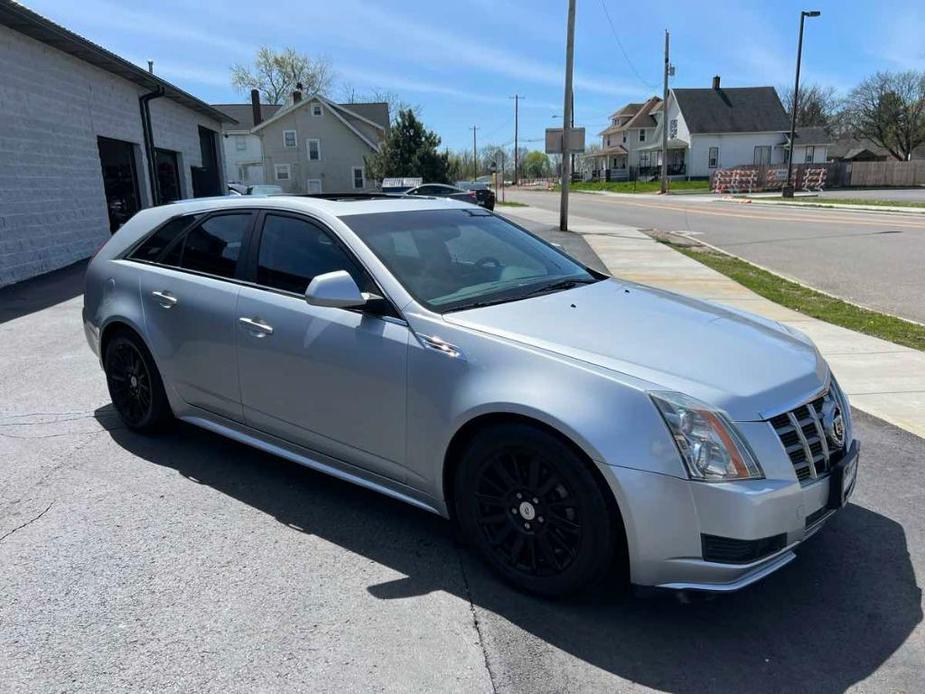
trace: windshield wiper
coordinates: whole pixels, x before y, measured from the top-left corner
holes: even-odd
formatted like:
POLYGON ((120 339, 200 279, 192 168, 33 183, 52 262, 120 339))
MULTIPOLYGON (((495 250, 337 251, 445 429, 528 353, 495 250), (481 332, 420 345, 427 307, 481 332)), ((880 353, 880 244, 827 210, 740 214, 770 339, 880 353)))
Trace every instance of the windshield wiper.
POLYGON ((524 297, 571 289, 581 285, 591 284, 600 281, 598 278, 567 278, 549 284, 543 285, 526 293, 524 297))
POLYGON ((452 312, 466 310, 522 300, 529 297, 552 292, 570 289, 581 285, 592 284, 601 281, 600 278, 568 278, 544 285, 524 293, 511 296, 507 296, 491 299, 475 301, 457 306, 447 310, 446 312, 452 312))

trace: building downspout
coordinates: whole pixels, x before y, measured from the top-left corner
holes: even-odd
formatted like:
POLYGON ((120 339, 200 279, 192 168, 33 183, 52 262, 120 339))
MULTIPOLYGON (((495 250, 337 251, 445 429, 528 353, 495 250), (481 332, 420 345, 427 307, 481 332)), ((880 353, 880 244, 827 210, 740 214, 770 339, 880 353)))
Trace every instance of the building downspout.
POLYGON ((157 205, 160 198, 158 182, 156 174, 155 151, 149 104, 151 100, 163 96, 165 92, 163 86, 158 85, 155 90, 140 96, 139 100, 145 153, 148 166, 149 186, 152 206, 157 205))

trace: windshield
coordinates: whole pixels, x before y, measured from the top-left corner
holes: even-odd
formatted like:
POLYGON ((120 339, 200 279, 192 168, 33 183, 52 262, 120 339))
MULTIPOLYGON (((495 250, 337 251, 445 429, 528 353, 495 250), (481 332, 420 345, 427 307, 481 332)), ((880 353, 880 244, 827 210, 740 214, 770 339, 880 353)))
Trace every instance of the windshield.
POLYGON ((577 284, 598 281, 599 277, 561 252, 524 230, 501 218, 482 210, 443 209, 345 216, 341 218, 371 249, 417 301, 435 312, 444 312, 520 299, 543 292, 569 288, 577 284))

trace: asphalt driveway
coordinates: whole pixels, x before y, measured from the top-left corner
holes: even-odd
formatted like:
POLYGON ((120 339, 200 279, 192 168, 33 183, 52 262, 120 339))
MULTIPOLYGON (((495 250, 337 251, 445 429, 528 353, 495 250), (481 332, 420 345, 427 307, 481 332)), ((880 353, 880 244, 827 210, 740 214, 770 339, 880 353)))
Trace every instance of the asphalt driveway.
POLYGON ((615 597, 605 585, 579 599, 551 603, 523 595, 502 585, 456 543, 451 526, 437 517, 185 425, 162 437, 146 438, 125 430, 112 411, 98 365, 85 345, 80 324, 79 272, 76 277, 35 282, 24 297, 19 287, 0 291, 0 467, 0 682, 4 691, 579 691, 841 691, 916 692, 925 690, 925 635, 920 584, 925 573, 925 518, 921 511, 925 478, 925 441, 858 413, 855 417, 864 448, 860 481, 853 502, 800 551, 797 561, 748 591, 710 601, 683 605, 671 596, 645 599, 615 597))

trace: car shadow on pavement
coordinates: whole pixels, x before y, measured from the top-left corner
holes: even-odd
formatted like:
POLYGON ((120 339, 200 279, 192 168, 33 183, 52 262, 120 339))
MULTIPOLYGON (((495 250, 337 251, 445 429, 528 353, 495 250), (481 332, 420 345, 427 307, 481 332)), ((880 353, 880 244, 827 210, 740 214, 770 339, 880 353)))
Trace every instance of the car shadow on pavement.
MULTIPOLYGON (((117 444, 144 461, 174 469, 193 482, 208 486, 269 515, 295 531, 312 534, 403 574, 406 578, 367 587, 370 594, 386 601, 444 590, 472 603, 485 629, 510 630, 512 642, 534 638, 598 668, 648 687, 679 692, 722 691, 788 691, 841 692, 873 674, 905 641, 922 618, 921 601, 902 526, 886 517, 852 503, 800 549, 798 559, 767 579, 739 593, 684 604, 671 595, 646 599, 616 596, 603 586, 581 597, 560 601, 543 600, 509 589, 464 549, 456 548, 452 524, 430 514, 182 423, 173 432, 157 437, 143 437, 123 428, 107 428, 117 444)), ((500 667, 516 679, 516 656, 504 648, 487 653, 487 660, 512 658, 500 667)), ((102 425, 112 424, 111 404, 96 410, 102 425)), ((526 672, 535 666, 529 662, 520 663, 526 672)))

